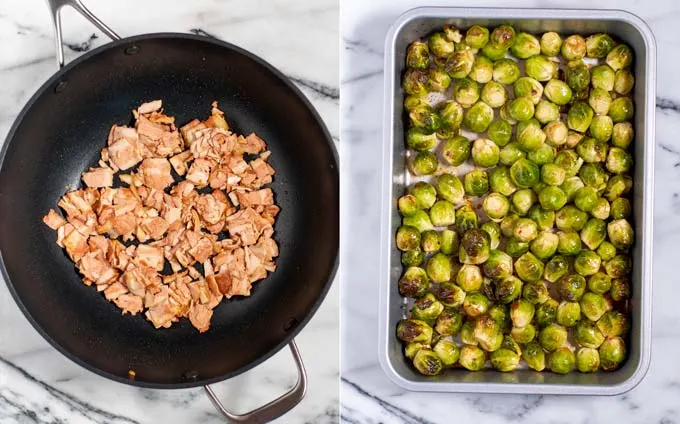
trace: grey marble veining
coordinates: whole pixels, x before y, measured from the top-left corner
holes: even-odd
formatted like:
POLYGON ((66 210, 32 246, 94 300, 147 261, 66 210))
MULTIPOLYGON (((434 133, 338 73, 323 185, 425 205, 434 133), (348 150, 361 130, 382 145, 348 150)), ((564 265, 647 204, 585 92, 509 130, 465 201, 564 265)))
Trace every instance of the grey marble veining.
POLYGON ((383 78, 383 46, 386 33, 392 22, 404 11, 425 4, 412 0, 363 2, 359 0, 344 0, 341 7, 342 67, 341 76, 342 164, 342 217, 341 258, 345 271, 342 276, 342 369, 341 404, 342 423, 498 423, 517 422, 529 424, 562 423, 652 423, 667 424, 680 422, 680 365, 677 360, 680 349, 680 310, 678 306, 676 266, 680 239, 680 140, 680 85, 676 83, 679 71, 677 29, 680 24, 680 4, 670 0, 641 2, 630 0, 577 1, 545 0, 479 1, 474 4, 436 0, 428 2, 427 6, 546 7, 604 8, 629 10, 645 19, 654 31, 658 46, 658 89, 656 131, 657 138, 654 253, 652 363, 647 376, 637 388, 622 396, 602 397, 454 394, 407 392, 390 381, 379 366, 377 356, 377 320, 379 237, 379 203, 383 78))
MULTIPOLYGON (((83 0, 89 8, 122 37, 151 32, 187 32, 223 39, 258 54, 290 77, 311 101, 322 116, 335 140, 339 138, 338 110, 339 106, 338 4, 336 0, 306 1, 261 0, 244 2, 238 0, 216 1, 204 0, 187 2, 154 0, 136 1, 83 0)), ((111 382, 84 369, 65 358, 45 342, 27 321, 12 299, 4 283, 0 282, 0 423, 90 424, 175 423, 219 423, 223 421, 201 389, 175 390, 147 390, 111 382)), ((0 140, 4 141, 5 135, 21 108, 37 88, 56 71, 54 44, 49 14, 44 0, 3 0, 0 5, 0 140)), ((339 420, 338 398, 338 288, 336 283, 315 316, 296 339, 307 368, 309 380, 308 392, 301 404, 276 422, 333 424, 339 420)), ((259 406, 280 395, 296 382, 295 366, 288 350, 284 349, 256 369, 213 387, 227 407, 237 412, 244 412, 259 406)), ((62 11, 66 62, 107 42, 107 38, 69 8, 62 11)))

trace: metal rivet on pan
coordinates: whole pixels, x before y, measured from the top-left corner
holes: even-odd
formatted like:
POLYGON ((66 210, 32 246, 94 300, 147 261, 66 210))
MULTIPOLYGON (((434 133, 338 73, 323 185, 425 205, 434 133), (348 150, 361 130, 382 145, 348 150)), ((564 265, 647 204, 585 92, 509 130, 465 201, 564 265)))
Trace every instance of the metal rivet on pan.
POLYGON ((286 323, 283 328, 284 328, 284 331, 289 331, 295 327, 298 323, 298 320, 295 318, 290 318, 286 323))
POLYGON ((199 374, 198 376, 198 372, 194 370, 189 370, 191 371, 186 371, 183 375, 184 379, 190 381, 194 381, 198 380, 199 374))
POLYGON ((134 45, 129 47, 128 47, 124 50, 125 54, 129 55, 133 55, 138 53, 140 49, 138 46, 134 45))
POLYGON ((67 85, 67 81, 62 80, 57 83, 54 89, 55 94, 56 93, 60 93, 64 91, 67 85))

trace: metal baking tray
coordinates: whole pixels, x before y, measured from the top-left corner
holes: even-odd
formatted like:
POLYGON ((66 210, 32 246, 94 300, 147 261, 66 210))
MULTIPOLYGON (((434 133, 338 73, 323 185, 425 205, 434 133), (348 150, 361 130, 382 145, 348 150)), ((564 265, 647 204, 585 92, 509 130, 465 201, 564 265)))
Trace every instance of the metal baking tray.
POLYGON ((533 9, 426 7, 410 10, 399 17, 387 34, 385 48, 383 148, 381 199, 381 234, 379 340, 379 359, 383 369, 396 384, 412 391, 559 394, 582 395, 615 395, 631 390, 644 378, 650 363, 651 353, 652 247, 653 224, 655 100, 656 86, 656 44, 650 28, 638 17, 628 12, 613 10, 533 9), (405 54, 408 44, 449 23, 464 29, 475 24, 493 27, 504 23, 511 24, 517 29, 535 33, 553 30, 563 35, 606 32, 629 44, 635 53, 634 72, 636 83, 633 94, 636 107, 634 122, 636 132, 633 155, 635 161, 633 199, 636 240, 633 250, 632 303, 632 329, 628 343, 628 359, 622 368, 615 372, 584 374, 576 372, 564 375, 522 369, 509 373, 502 373, 492 370, 474 372, 458 369, 433 377, 422 376, 415 371, 403 354, 402 343, 396 338, 396 327, 404 312, 404 301, 398 291, 397 282, 402 272, 399 252, 394 243, 394 235, 401 222, 396 203, 412 180, 406 168, 401 79, 404 69, 405 54))

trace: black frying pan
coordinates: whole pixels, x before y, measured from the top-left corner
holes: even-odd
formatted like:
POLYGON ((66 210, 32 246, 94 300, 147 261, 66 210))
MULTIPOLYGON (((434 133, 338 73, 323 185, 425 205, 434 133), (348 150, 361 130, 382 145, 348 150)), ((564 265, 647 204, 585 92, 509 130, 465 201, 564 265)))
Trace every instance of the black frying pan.
MULTIPOLYGON (((225 42, 194 35, 165 33, 119 39, 83 55, 60 70, 39 89, 16 118, 0 155, 0 268, 14 298, 33 326, 59 351, 82 366, 112 380, 150 388, 183 388, 203 385, 225 415, 237 421, 274 419, 295 405, 305 393, 305 375, 301 362, 298 384, 290 393, 251 414, 235 417, 221 407, 207 385, 237 375, 257 365, 288 344, 299 361, 293 338, 314 314, 329 289, 336 269, 339 240, 339 185, 336 153, 325 125, 305 97, 285 76, 255 55, 225 42), (265 140, 272 153, 270 162, 277 172, 272 187, 281 210, 274 231, 280 250, 276 271, 255 285, 251 296, 226 300, 215 309, 210 329, 201 335, 184 319, 167 329, 156 330, 143 316, 122 316, 120 310, 92 288, 84 286, 71 261, 55 243, 55 233, 41 222, 42 216, 55 205, 68 186, 78 187, 80 173, 96 163, 112 123, 130 124, 130 111, 141 102, 162 98, 166 112, 181 124, 209 114, 210 103, 216 99, 234 130, 245 134, 255 132, 265 140), (134 379, 128 378, 129 369, 137 373, 134 379)), ((57 10, 68 2, 109 35, 118 38, 76 0, 52 0, 60 58, 63 62, 57 10)))

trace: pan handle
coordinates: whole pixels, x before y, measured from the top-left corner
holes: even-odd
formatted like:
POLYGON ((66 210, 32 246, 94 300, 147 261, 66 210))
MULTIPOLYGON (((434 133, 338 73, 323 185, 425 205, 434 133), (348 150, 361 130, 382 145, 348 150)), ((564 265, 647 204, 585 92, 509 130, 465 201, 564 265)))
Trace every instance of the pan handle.
POLYGON ((240 415, 234 414, 230 412, 223 406, 210 386, 206 385, 204 387, 212 403, 223 415, 229 422, 255 424, 264 423, 269 422, 283 415, 297 405, 305 395, 307 386, 307 378, 305 369, 298 349, 293 339, 289 344, 290 349, 296 364, 298 373, 298 379, 294 387, 285 394, 261 407, 247 413, 240 415))
POLYGON ((119 40, 120 38, 117 34, 100 20, 86 8, 80 0, 47 0, 52 16, 55 35, 57 58, 57 62, 60 68, 64 66, 64 55, 60 13, 61 9, 65 6, 70 6, 89 21, 112 40, 119 40))

